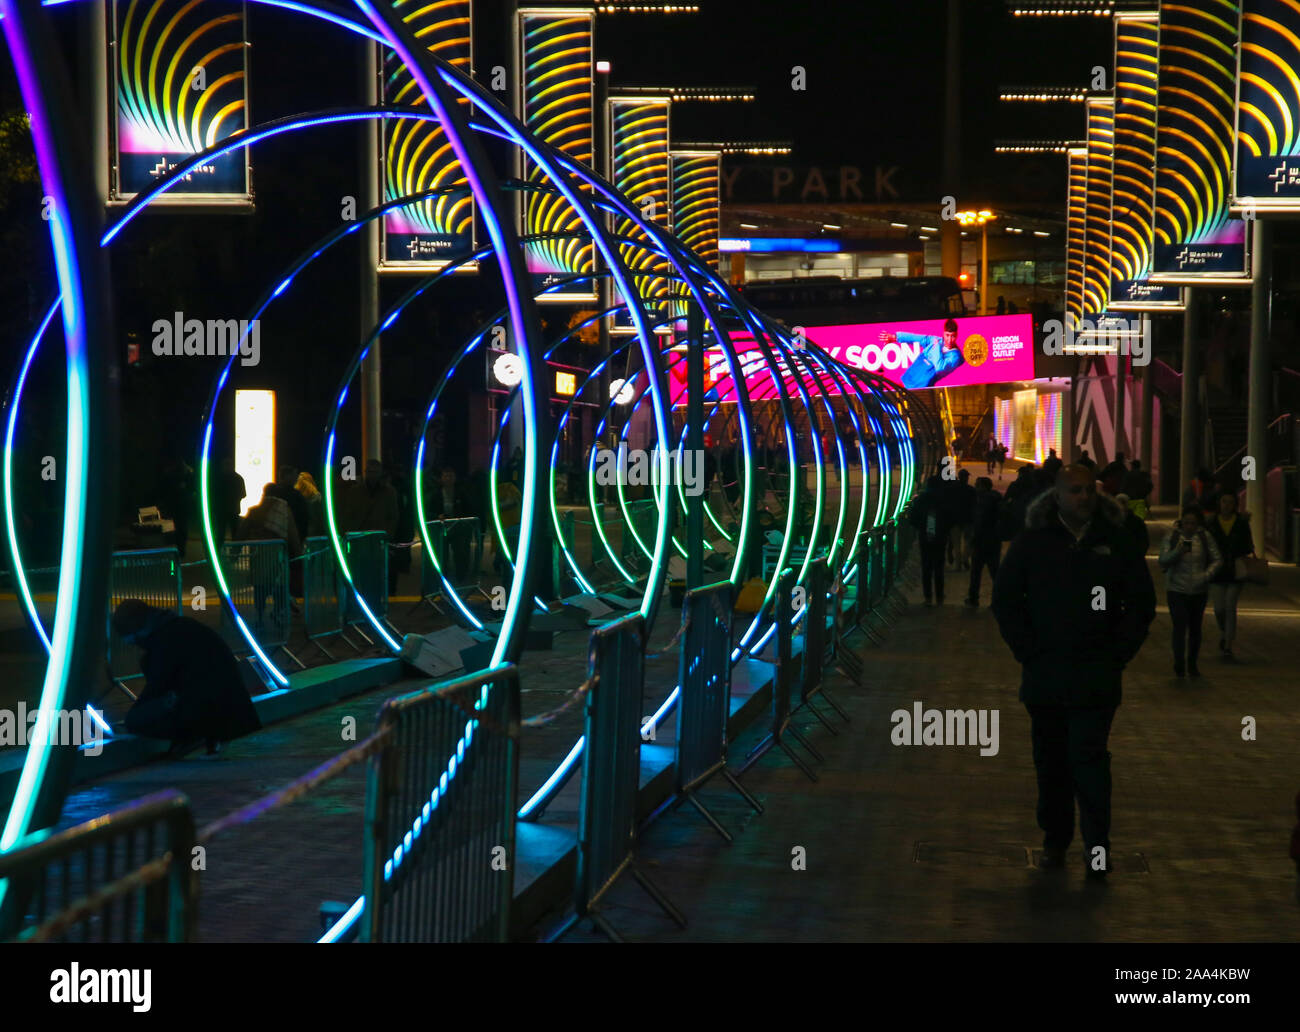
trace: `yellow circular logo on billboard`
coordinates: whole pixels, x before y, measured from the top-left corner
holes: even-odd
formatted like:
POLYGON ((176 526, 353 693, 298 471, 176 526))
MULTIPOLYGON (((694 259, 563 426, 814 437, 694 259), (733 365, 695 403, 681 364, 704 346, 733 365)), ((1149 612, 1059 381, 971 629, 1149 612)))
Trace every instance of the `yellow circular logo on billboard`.
POLYGON ((967 362, 972 366, 978 367, 984 363, 988 356, 988 347, 986 339, 981 334, 971 334, 966 340, 964 346, 964 355, 967 362))

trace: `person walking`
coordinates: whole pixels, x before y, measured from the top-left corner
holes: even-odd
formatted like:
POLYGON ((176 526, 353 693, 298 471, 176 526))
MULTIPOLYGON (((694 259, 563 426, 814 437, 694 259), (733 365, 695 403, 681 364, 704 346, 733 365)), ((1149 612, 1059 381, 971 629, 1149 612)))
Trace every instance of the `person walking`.
POLYGON ((1054 487, 1034 500, 1027 514, 1026 529, 1009 547, 994 582, 992 608, 1002 636, 1022 668, 1020 698, 1029 712, 1038 790, 1037 820, 1044 835, 1040 868, 1060 868, 1074 836, 1076 798, 1088 876, 1102 878, 1112 869, 1110 833, 1111 789, 1109 730, 1122 695, 1122 672, 1143 645, 1155 615, 1155 591, 1148 568, 1122 527, 1122 513, 1114 499, 1098 493, 1093 471, 1073 464, 1060 470, 1054 487))
POLYGON ((242 501, 246 496, 246 487, 243 477, 235 470, 233 459, 227 457, 222 460, 219 477, 216 485, 217 545, 219 549, 228 536, 233 539, 239 538, 239 526, 242 501))
POLYGON ((1188 507, 1166 539, 1158 555, 1158 562, 1166 575, 1167 602, 1173 625, 1172 644, 1175 676, 1201 676, 1197 664, 1202 636, 1202 620, 1206 604, 1208 583, 1222 564, 1221 551, 1206 531, 1198 507, 1188 507))
POLYGON ((1076 460, 1076 464, 1085 468, 1091 471, 1095 471, 1096 465, 1094 460, 1090 457, 1088 449, 1085 448, 1081 450, 1079 458, 1076 460))
POLYGON ((1041 468, 1042 473, 1049 480, 1049 485, 1054 483, 1057 474, 1064 464, 1056 452, 1054 448, 1049 448, 1049 455, 1043 462, 1041 468))
POLYGON ((1127 495, 1121 493, 1115 496, 1116 500, 1124 509, 1124 527, 1129 533, 1140 554, 1145 556, 1150 547, 1150 537, 1144 520, 1133 512, 1127 495))
POLYGON ((1149 513, 1148 499, 1153 489, 1153 481, 1149 472, 1143 469, 1140 459, 1133 459, 1121 485, 1121 491, 1129 500, 1129 507, 1140 519, 1145 520, 1149 513))
POLYGON ((1002 499, 1000 493, 993 489, 992 480, 986 476, 977 478, 974 489, 976 493, 971 539, 970 578, 965 604, 972 608, 978 608, 982 570, 987 566, 991 580, 997 577, 1001 554, 1000 514, 1002 499))
POLYGON ((1256 555, 1248 515, 1239 513, 1237 496, 1230 492, 1219 495, 1217 515, 1209 522, 1208 533, 1222 555, 1221 566, 1210 580, 1208 589, 1220 635, 1219 647, 1225 662, 1238 662, 1232 649, 1236 638, 1238 601, 1245 582, 1238 575, 1238 560, 1256 555))
POLYGON ((1120 494, 1127 470, 1123 453, 1117 453, 1115 458, 1102 469, 1098 476, 1104 490, 1112 496, 1120 494))
POLYGON ((1001 479, 1006 459, 1009 451, 1008 446, 1004 443, 998 441, 997 452, 997 458, 998 474, 999 480, 1001 479))
POLYGON ((949 509, 943 496, 943 482, 939 476, 933 475, 927 479, 925 491, 913 502, 908 515, 910 524, 916 529, 921 557, 922 586, 926 607, 933 604, 944 605, 944 552, 949 533, 949 509))
POLYGON ((950 508, 949 559, 955 569, 970 569, 970 540, 975 516, 976 488, 970 484, 970 471, 963 468, 958 472, 956 481, 949 482, 952 486, 949 498, 950 508))
POLYGON ((995 466, 997 459, 997 441, 995 436, 990 435, 986 449, 986 471, 987 475, 992 476, 995 470, 995 466))

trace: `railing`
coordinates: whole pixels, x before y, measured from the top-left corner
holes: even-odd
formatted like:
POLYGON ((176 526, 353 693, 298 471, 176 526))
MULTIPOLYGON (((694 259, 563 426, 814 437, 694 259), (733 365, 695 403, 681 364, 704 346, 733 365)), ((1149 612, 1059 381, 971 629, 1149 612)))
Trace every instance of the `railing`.
POLYGON ((578 850, 572 916, 552 938, 559 939, 587 918, 614 941, 623 941, 599 908, 600 901, 621 875, 629 870, 647 892, 682 928, 686 923, 677 910, 635 864, 634 853, 639 782, 645 657, 644 618, 634 613, 604 625, 591 634, 585 716, 585 739, 578 833, 578 850))
POLYGON ((388 545, 386 532, 381 531, 364 531, 347 533, 344 544, 352 577, 353 591, 346 600, 344 621, 348 626, 369 623, 355 595, 359 594, 376 619, 383 620, 388 613, 388 545))
POLYGON ((109 670, 116 680, 123 681, 141 677, 138 665, 139 650, 127 646, 112 630, 111 614, 121 602, 128 598, 138 599, 156 608, 180 614, 181 610, 181 575, 178 554, 175 548, 115 552, 112 557, 110 577, 109 623, 107 645, 109 670))
POLYGON ((6 890, 0 912, 0 939, 22 941, 115 942, 181 942, 194 940, 197 921, 197 877, 190 867, 196 834, 187 798, 170 789, 138 800, 118 810, 60 832, 32 834, 0 857, 0 883, 6 890))
POLYGON ((292 561, 302 563, 303 605, 303 619, 306 638, 329 658, 333 657, 321 640, 332 635, 341 635, 343 629, 344 599, 340 590, 341 578, 329 539, 323 536, 306 538, 303 554, 292 561))
MULTIPOLYGON (((221 561, 231 600, 244 623, 263 648, 274 649, 288 644, 291 628, 289 577, 287 546, 282 538, 224 543, 221 548, 221 561)), ((237 654, 248 652, 248 645, 227 607, 222 606, 221 633, 229 647, 237 654)))
MULTIPOLYGON (((1293 413, 1287 412, 1278 416, 1267 425, 1265 437, 1265 455, 1261 464, 1263 468, 1259 473, 1281 463, 1294 462, 1296 457, 1293 434, 1295 426, 1293 413)), ((1249 441, 1235 451, 1225 460, 1213 468, 1216 477, 1233 467, 1246 453, 1249 447, 1249 441)), ((1232 472, 1239 477, 1241 469, 1239 465, 1232 472)))
POLYGON ((431 555, 423 558, 421 592, 424 601, 431 602, 444 593, 444 585, 438 569, 453 589, 462 595, 480 591, 479 579, 484 551, 484 538, 478 517, 462 517, 450 519, 426 521, 426 539, 431 555))
POLYGON ((518 765, 519 701, 517 669, 506 665, 386 701, 380 713, 378 734, 386 735, 384 747, 371 761, 367 789, 364 876, 366 903, 361 929, 362 941, 411 942, 503 941, 507 938, 513 886, 515 809, 518 765))

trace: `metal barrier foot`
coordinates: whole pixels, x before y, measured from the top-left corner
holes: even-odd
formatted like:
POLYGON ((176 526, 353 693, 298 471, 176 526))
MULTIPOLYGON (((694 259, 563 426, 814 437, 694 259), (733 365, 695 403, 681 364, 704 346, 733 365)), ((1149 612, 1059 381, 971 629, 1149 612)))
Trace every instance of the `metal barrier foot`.
POLYGON ((347 634, 345 630, 340 629, 339 634, 340 639, 342 640, 357 653, 360 654, 363 650, 362 648, 355 644, 347 634))
POLYGON ((838 735, 839 731, 827 719, 823 714, 812 705, 811 698, 804 700, 803 706, 819 720, 826 729, 834 735, 838 735))
POLYGON ((323 654, 332 662, 336 661, 336 657, 316 639, 312 639, 310 643, 323 654))
POLYGON ((758 814, 764 813, 764 808, 758 801, 737 779, 728 768, 723 767, 721 772, 727 780, 742 796, 758 814))
POLYGON ((671 920, 684 930, 687 926, 687 922, 685 917, 650 878, 641 870, 634 860, 630 865, 632 875, 645 892, 652 898, 671 920))
POLYGON ((815 759, 820 762, 824 760, 824 756, 796 729, 792 726, 788 726, 785 732, 792 737, 815 759))
POLYGON ((816 775, 811 769, 791 748, 787 743, 782 740, 778 740, 777 744, 787 756, 812 782, 816 783, 818 779, 816 775))
POLYGON ((285 646, 279 646, 280 650, 286 654, 301 670, 306 670, 307 666, 290 650, 285 646))
POLYGON ((732 844, 734 840, 730 833, 726 830, 710 811, 697 797, 693 790, 687 790, 681 794, 684 801, 689 801, 706 820, 722 837, 728 844, 732 844))
POLYGON ((846 712, 838 705, 823 687, 818 694, 832 707, 845 723, 849 723, 850 719, 846 712))

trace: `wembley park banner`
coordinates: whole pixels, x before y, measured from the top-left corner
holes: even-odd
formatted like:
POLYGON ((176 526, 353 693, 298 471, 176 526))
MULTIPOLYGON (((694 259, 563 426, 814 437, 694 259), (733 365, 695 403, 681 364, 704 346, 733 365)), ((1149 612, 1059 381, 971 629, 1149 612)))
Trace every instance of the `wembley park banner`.
MULTIPOLYGON (((165 176, 248 127, 246 14, 243 4, 226 0, 110 0, 108 75, 110 103, 110 203, 122 204, 151 189, 165 176)), ((247 147, 237 147, 201 163, 151 203, 171 207, 248 207, 252 205, 251 180, 247 147)))
POLYGON ((1242 0, 1237 72, 1236 127, 1233 210, 1278 213, 1300 213, 1300 4, 1286 0, 1242 0))
POLYGON ((1235 0, 1198 0, 1194 3, 1165 1, 1159 7, 1155 201, 1153 221, 1154 258, 1151 279, 1155 283, 1240 285, 1250 281, 1245 221, 1230 217, 1234 142, 1233 121, 1240 6, 1235 0))

